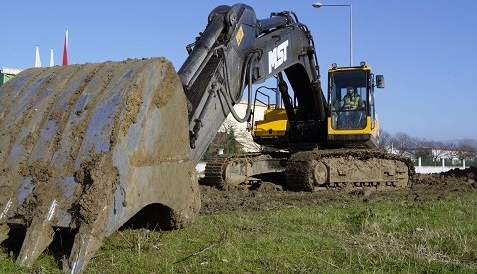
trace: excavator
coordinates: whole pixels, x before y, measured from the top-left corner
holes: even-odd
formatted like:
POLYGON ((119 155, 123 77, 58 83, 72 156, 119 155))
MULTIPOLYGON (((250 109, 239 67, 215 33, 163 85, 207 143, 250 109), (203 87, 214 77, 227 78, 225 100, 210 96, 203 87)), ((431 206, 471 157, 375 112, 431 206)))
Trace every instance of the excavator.
MULTIPOLYGON (((257 94, 263 94, 269 102, 271 97, 276 97, 277 104, 266 103, 267 108, 263 115, 263 120, 258 120, 251 125, 253 141, 262 146, 262 152, 231 155, 218 155, 208 160, 205 171, 205 177, 201 182, 206 185, 221 187, 228 185, 250 185, 263 180, 276 181, 288 189, 312 191, 329 188, 351 191, 358 189, 381 190, 403 188, 408 186, 409 178, 415 173, 409 158, 401 157, 378 150, 379 125, 374 102, 374 87, 384 88, 384 78, 381 74, 375 77, 364 61, 359 66, 339 67, 334 63, 328 71, 328 84, 327 101, 323 99, 315 104, 319 111, 303 112, 299 101, 304 100, 312 100, 296 92, 292 101, 289 91, 281 71, 277 75, 277 88, 269 88, 262 85, 255 93, 254 110, 257 103, 264 105, 264 101, 257 100, 257 94), (356 91, 359 101, 358 107, 351 109, 344 104, 349 87, 356 91), (273 91, 270 95, 259 90, 263 88, 273 91)), ((286 76, 296 77, 296 73, 291 67, 284 69, 286 76)), ((295 80, 290 80, 293 86, 295 80)))
MULTIPOLYGON (((253 7, 243 4, 217 6, 209 15, 205 30, 186 48, 189 54, 177 73, 170 61, 162 57, 26 69, 0 87, 0 242, 5 245, 20 238, 24 240, 16 255, 16 265, 29 268, 61 233, 73 236, 71 247, 62 262, 63 272, 83 273, 104 239, 122 227, 147 227, 153 229, 181 228, 193 222, 200 208, 200 195, 196 166, 222 124, 230 112, 240 122, 249 121, 252 111, 252 86, 284 72, 294 91, 295 104, 286 93, 286 85, 280 85, 286 112, 286 140, 273 128, 268 131, 266 124, 257 124, 256 141, 276 147, 286 146, 290 155, 286 160, 286 178, 290 188, 309 189, 317 185, 342 183, 334 177, 344 176, 338 167, 347 162, 366 174, 366 181, 359 181, 357 176, 344 175, 347 182, 373 185, 383 184, 382 170, 386 171, 385 186, 396 187, 399 182, 393 178, 400 176, 406 183, 410 174, 405 161, 370 150, 336 150, 345 143, 350 146, 369 143, 373 120, 372 84, 369 71, 363 67, 363 76, 358 87, 367 96, 365 126, 341 128, 340 111, 333 109, 321 91, 317 60, 312 38, 308 29, 291 11, 271 13, 269 18, 257 19, 253 7), (249 98, 245 117, 238 116, 233 107, 244 95, 245 89, 249 98), (268 135, 259 133, 259 128, 266 129, 268 135), (367 173, 377 174, 375 180, 367 173)), ((338 72, 329 88, 339 97, 346 80, 338 72)))

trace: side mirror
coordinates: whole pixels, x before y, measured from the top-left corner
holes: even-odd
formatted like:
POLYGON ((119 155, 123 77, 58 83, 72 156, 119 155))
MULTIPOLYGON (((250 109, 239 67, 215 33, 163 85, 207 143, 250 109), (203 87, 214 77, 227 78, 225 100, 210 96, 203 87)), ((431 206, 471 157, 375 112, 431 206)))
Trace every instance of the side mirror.
POLYGON ((382 75, 376 75, 376 87, 379 88, 384 88, 385 86, 384 76, 382 75))

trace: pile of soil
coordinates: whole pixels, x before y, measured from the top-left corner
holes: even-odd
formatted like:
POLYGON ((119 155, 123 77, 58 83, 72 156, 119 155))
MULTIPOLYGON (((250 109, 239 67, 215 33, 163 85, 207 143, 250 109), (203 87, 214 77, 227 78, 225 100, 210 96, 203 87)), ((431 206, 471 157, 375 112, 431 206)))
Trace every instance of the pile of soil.
POLYGON ((359 190, 349 193, 337 190, 326 190, 315 192, 304 192, 284 191, 281 186, 268 182, 263 182, 250 186, 231 186, 221 189, 211 186, 201 185, 201 194, 202 206, 200 214, 213 214, 221 212, 240 210, 243 211, 254 211, 269 210, 284 206, 316 206, 334 203, 350 203, 358 201, 367 202, 375 200, 393 200, 400 201, 404 198, 411 202, 418 202, 439 199, 444 199, 450 194, 456 194, 477 191, 477 167, 472 166, 464 170, 458 169, 454 169, 447 172, 428 174, 416 174, 412 180, 412 184, 410 188, 384 192, 363 191, 359 190))

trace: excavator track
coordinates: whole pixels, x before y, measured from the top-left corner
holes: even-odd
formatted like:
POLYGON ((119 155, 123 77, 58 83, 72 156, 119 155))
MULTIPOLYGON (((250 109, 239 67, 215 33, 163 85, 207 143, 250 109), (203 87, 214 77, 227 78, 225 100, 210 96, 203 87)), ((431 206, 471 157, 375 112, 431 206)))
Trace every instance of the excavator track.
POLYGON ((290 157, 257 153, 243 154, 220 155, 212 157, 207 163, 204 178, 200 184, 222 188, 226 185, 248 185, 260 180, 262 174, 283 173, 286 182, 281 182, 288 190, 301 191, 317 191, 325 189, 337 189, 345 191, 363 190, 372 190, 383 191, 409 187, 415 171, 411 161, 405 157, 376 150, 362 149, 335 149, 331 150, 320 150, 296 152, 290 157))
POLYGON ((326 150, 304 151, 293 154, 288 161, 286 173, 287 188, 291 190, 316 191, 322 189, 339 189, 347 191, 351 191, 359 189, 383 191, 409 187, 412 178, 415 173, 414 167, 409 159, 405 157, 376 150, 358 149, 338 149, 336 150, 326 150))
POLYGON ((220 187, 222 187, 227 184, 232 185, 248 184, 261 180, 254 176, 271 173, 284 172, 286 165, 286 158, 275 158, 268 154, 256 153, 250 153, 248 154, 240 154, 220 155, 210 158, 207 163, 204 174, 204 179, 201 183, 205 185, 220 187))

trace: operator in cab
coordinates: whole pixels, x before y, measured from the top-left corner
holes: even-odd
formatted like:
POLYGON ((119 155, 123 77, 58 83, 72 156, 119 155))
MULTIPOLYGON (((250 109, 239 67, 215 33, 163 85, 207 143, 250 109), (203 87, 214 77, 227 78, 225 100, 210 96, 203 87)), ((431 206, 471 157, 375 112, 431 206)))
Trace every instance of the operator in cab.
POLYGON ((352 86, 347 86, 347 94, 343 98, 341 102, 341 109, 345 111, 340 113, 340 127, 345 128, 352 129, 361 127, 360 123, 361 117, 360 113, 355 111, 361 109, 363 103, 361 97, 352 86))
POLYGON ((357 109, 362 105, 362 101, 360 96, 355 90, 352 86, 348 86, 347 89, 347 94, 344 96, 343 101, 343 109, 348 110, 353 110, 357 109))

